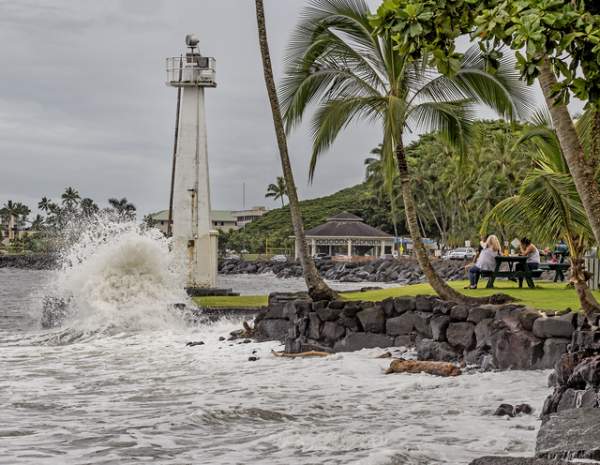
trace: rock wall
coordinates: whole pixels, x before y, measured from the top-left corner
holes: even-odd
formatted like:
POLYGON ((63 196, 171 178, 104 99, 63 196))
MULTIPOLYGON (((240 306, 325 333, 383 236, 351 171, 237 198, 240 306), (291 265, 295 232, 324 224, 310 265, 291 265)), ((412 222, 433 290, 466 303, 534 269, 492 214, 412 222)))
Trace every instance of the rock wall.
MULTIPOLYGON (((394 282, 404 284, 424 283, 425 279, 416 260, 408 257, 402 257, 398 259, 378 259, 366 264, 336 262, 329 260, 322 260, 316 261, 316 265, 321 275, 326 279, 348 282, 394 282)), ((247 262, 242 260, 226 260, 219 263, 219 274, 248 274, 273 273, 279 278, 302 277, 302 266, 297 262, 280 263, 267 261, 247 262)), ((432 263, 437 272, 446 280, 452 280, 465 279, 464 261, 436 260, 432 263)))
POLYGON ((430 296, 423 296, 388 299, 378 303, 353 301, 311 302, 305 294, 271 294, 268 309, 257 317, 255 324, 260 339, 278 339, 284 342, 286 352, 301 352, 311 350, 335 352, 360 350, 364 348, 401 346, 416 347, 419 360, 462 361, 480 366, 485 369, 551 369, 568 348, 573 334, 584 322, 578 314, 569 312, 550 316, 520 305, 513 304, 493 305, 465 305, 446 302, 430 296))

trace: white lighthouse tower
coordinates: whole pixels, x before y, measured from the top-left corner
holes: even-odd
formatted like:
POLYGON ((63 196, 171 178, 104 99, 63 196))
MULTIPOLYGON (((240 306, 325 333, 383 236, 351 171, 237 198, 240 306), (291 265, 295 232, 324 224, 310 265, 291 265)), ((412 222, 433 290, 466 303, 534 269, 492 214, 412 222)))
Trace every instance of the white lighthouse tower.
POLYGON ((186 39, 188 51, 184 56, 167 58, 167 85, 182 89, 174 158, 174 180, 172 204, 173 226, 172 224, 173 251, 186 262, 188 273, 186 287, 191 290, 199 288, 212 288, 216 286, 217 263, 217 232, 211 229, 210 213, 211 207, 210 198, 207 141, 204 100, 204 87, 216 87, 215 74, 215 58, 202 56, 198 49, 198 39, 189 34, 186 39))

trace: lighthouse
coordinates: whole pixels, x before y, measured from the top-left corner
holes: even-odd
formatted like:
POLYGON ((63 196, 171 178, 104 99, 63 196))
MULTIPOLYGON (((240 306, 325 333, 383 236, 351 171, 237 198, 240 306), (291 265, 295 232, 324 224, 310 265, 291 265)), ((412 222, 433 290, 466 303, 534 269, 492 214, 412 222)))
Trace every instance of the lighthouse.
POLYGON ((183 56, 167 58, 167 85, 178 88, 178 112, 177 116, 172 184, 172 243, 173 251, 185 264, 187 272, 187 292, 200 288, 214 288, 216 284, 217 264, 217 231, 211 230, 210 212, 211 208, 209 182, 209 174, 204 96, 204 89, 216 87, 215 74, 215 58, 201 56, 198 47, 198 39, 192 35, 188 35, 185 40, 188 50, 183 56))

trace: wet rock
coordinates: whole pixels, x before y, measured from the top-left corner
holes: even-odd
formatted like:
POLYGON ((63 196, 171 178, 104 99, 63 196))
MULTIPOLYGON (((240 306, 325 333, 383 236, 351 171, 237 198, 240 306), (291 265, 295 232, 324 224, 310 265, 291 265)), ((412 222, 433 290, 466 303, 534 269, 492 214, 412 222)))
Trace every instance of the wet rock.
POLYGON ((534 335, 541 338, 559 337, 566 338, 571 338, 575 328, 570 320, 556 317, 551 317, 549 318, 539 318, 534 321, 533 330, 534 335))
POLYGON ((265 319, 256 324, 256 332, 255 330, 256 339, 260 341, 271 340, 278 340, 283 341, 288 333, 288 328, 290 323, 288 320, 280 319, 265 319))
POLYGON ((446 333, 446 338, 449 344, 463 349, 469 349, 474 346, 475 341, 474 330, 474 326, 472 323, 464 322, 453 322, 449 324, 446 333))
POLYGON ((596 389, 592 388, 588 388, 580 394, 578 408, 595 408, 599 407, 600 403, 600 397, 599 393, 596 389))
POLYGON ((476 341, 476 347, 489 347, 491 342, 490 343, 490 338, 493 332, 494 319, 485 319, 476 324, 474 330, 476 341))
POLYGON ((471 322, 476 324, 485 319, 490 319, 494 318, 496 310, 496 306, 490 305, 483 305, 478 307, 474 307, 470 309, 468 314, 467 321, 471 322))
POLYGON ((562 355, 566 353, 570 340, 562 338, 549 338, 544 341, 544 353, 541 361, 537 368, 546 369, 553 368, 562 355))
POLYGON ((377 307, 372 307, 364 310, 358 313, 357 316, 360 322, 362 327, 365 332, 377 333, 381 333, 385 332, 385 326, 386 324, 385 315, 382 309, 377 307))
POLYGON ((543 341, 537 338, 530 333, 525 331, 512 331, 507 328, 496 332, 492 337, 491 347, 494 358, 499 369, 530 369, 536 366, 543 356, 543 341))
POLYGON ((429 360, 450 362, 458 360, 460 357, 460 352, 445 342, 439 342, 428 339, 422 339, 416 344, 417 354, 417 358, 420 360, 429 360))
POLYGON ((245 344, 253 342, 249 339, 245 339, 241 342, 245 344))
POLYGON ((222 336, 217 340, 221 341, 225 341, 226 339, 226 338, 222 336))
POLYGON ((495 416, 505 416, 514 417, 515 415, 515 409, 513 405, 509 404, 501 404, 496 410, 494 413, 495 416))
POLYGON ((556 410, 558 412, 565 410, 576 408, 577 405, 578 393, 577 391, 571 388, 567 388, 564 392, 561 397, 556 410))
POLYGON ((200 345, 204 345, 205 343, 202 341, 189 341, 191 342, 187 342, 186 345, 188 347, 192 347, 200 345))
POLYGON ((541 426, 537 437, 536 448, 536 456, 540 458, 559 459, 585 459, 600 460, 600 442, 599 438, 600 424, 600 408, 578 408, 566 410, 552 414, 548 418, 541 426))
POLYGON ((431 319, 430 324, 433 341, 446 341, 446 331, 448 326, 450 322, 450 318, 445 315, 436 315, 431 319))
POLYGON ((515 412, 517 415, 522 414, 529 415, 533 413, 533 409, 529 404, 523 403, 524 404, 519 404, 515 406, 515 412))
POLYGON ((250 356, 249 358, 248 356, 248 361, 255 362, 253 361, 258 361, 259 359, 259 357, 255 356, 250 356))
POLYGON ((359 332, 357 333, 351 333, 346 335, 343 339, 336 342, 334 346, 334 351, 337 352, 354 351, 366 348, 383 348, 392 347, 394 343, 394 339, 383 334, 379 334, 363 332, 359 332))
POLYGON ((414 328, 414 320, 415 320, 413 312, 407 312, 397 317, 388 319, 386 322, 386 334, 391 336, 404 335, 410 334, 414 328))
POLYGON ((568 380, 567 385, 575 387, 584 388, 588 386, 599 387, 600 385, 600 355, 596 356, 590 357, 584 359, 576 366, 568 380))

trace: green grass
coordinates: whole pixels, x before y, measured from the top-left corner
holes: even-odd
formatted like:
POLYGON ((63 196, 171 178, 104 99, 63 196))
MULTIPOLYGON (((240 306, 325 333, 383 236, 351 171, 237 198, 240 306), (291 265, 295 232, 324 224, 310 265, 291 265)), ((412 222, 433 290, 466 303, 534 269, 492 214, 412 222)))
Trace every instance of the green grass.
POLYGON ((264 295, 244 295, 242 296, 218 296, 194 297, 193 300, 199 305, 203 307, 216 308, 238 308, 242 309, 247 308, 254 308, 266 306, 268 302, 268 296, 264 295))
MULTIPOLYGON (((454 281, 449 284, 469 296, 486 296, 496 293, 504 293, 516 298, 522 303, 532 307, 544 310, 561 310, 567 308, 580 309, 579 302, 575 290, 566 288, 564 283, 556 283, 536 281, 536 288, 532 289, 526 288, 519 289, 514 282, 498 281, 494 290, 481 287, 475 290, 462 290, 467 281, 454 281)), ((427 283, 363 292, 342 293, 342 298, 349 300, 356 300, 379 301, 389 297, 394 297, 435 294, 432 289, 427 283)), ((194 299, 196 303, 202 306, 214 308, 253 308, 267 305, 267 295, 254 295, 248 296, 198 297, 194 299)), ((600 300, 600 292, 594 292, 596 298, 600 300)), ((485 282, 479 285, 484 286, 485 282)))

